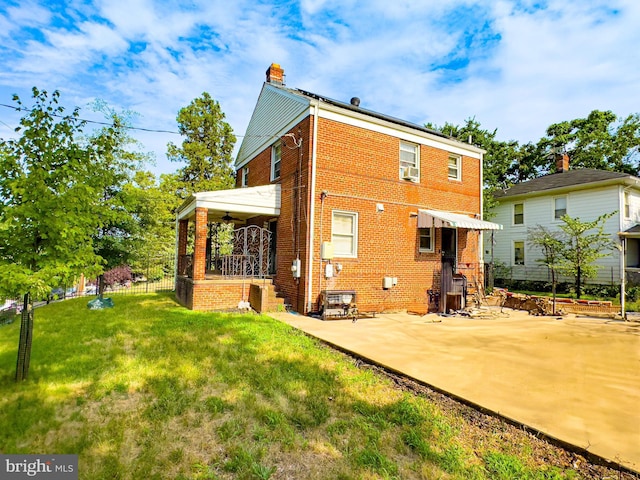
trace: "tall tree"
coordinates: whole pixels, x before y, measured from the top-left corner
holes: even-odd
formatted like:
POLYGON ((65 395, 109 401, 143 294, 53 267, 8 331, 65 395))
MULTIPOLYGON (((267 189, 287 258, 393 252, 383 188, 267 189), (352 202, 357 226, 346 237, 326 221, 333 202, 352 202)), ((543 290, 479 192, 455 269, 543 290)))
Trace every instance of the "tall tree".
POLYGON ((233 188, 232 154, 236 139, 229 124, 225 120, 225 116, 220 107, 219 103, 205 91, 201 97, 194 99, 190 104, 179 111, 177 118, 180 133, 187 138, 183 140, 181 148, 169 142, 167 156, 171 161, 182 162, 187 164, 178 171, 178 176, 184 186, 180 193, 183 198, 196 191, 206 191, 233 188))
POLYGON ((474 117, 466 119, 464 125, 457 125, 446 122, 441 127, 433 124, 426 124, 427 128, 435 129, 459 141, 476 145, 486 151, 483 157, 484 187, 484 211, 486 215, 495 201, 492 193, 497 189, 509 187, 512 183, 510 168, 519 159, 518 141, 500 141, 496 139, 497 129, 493 130, 483 129, 478 121, 474 117))
MULTIPOLYGON (((102 207, 100 211, 101 225, 95 234, 93 240, 95 252, 103 259, 104 270, 107 271, 121 265, 130 264, 134 254, 134 241, 141 230, 136 218, 132 213, 135 207, 133 200, 129 195, 130 190, 125 187, 130 184, 134 175, 148 158, 148 154, 135 150, 140 144, 127 133, 134 113, 129 111, 118 113, 99 99, 93 105, 93 109, 103 113, 110 122, 109 126, 93 132, 86 140, 90 143, 99 143, 101 138, 112 138, 108 148, 101 151, 100 173, 103 186, 100 194, 102 207)), ((100 274, 99 293, 103 293, 104 277, 100 274)))
POLYGON ((66 284, 81 274, 97 274, 102 271, 104 260, 96 251, 94 241, 96 231, 105 225, 109 214, 102 200, 104 192, 111 180, 109 158, 118 146, 119 139, 115 125, 88 139, 82 135, 86 123, 80 119, 77 107, 68 115, 59 104, 59 92, 48 93, 33 87, 33 105, 27 108, 17 96, 13 96, 18 108, 27 112, 16 130, 20 135, 18 139, 0 140, 0 297, 11 298, 24 295, 25 310, 32 314, 23 316, 16 374, 16 380, 26 379, 28 373, 33 323, 31 304, 33 298, 46 296, 55 287, 66 284))
POLYGON ((604 231, 605 222, 616 213, 612 212, 600 216, 592 221, 584 222, 566 215, 561 218, 562 222, 560 226, 565 235, 565 244, 562 250, 562 259, 559 265, 560 270, 566 274, 574 277, 576 297, 581 298, 583 279, 593 278, 597 273, 599 266, 594 263, 597 259, 611 255, 611 251, 615 246, 615 242, 611 239, 611 235, 604 231))
MULTIPOLYGON (((585 118, 580 118, 553 124, 548 127, 546 137, 542 138, 538 144, 540 150, 549 153, 555 148, 566 151, 571 159, 571 166, 577 168, 589 168, 615 171, 638 175, 639 161, 638 149, 640 145, 640 115, 632 114, 623 119, 619 119, 613 112, 594 110, 585 118)), ((553 172, 552 161, 547 163, 547 171, 553 172)))

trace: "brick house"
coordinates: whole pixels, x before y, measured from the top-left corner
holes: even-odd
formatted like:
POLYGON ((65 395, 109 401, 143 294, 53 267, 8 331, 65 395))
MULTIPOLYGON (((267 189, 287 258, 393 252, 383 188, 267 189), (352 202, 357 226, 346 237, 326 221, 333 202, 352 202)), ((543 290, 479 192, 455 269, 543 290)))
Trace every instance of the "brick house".
MULTIPOLYGON (((483 284, 482 231, 498 229, 502 226, 482 220, 482 150, 433 130, 362 108, 357 97, 346 103, 285 86, 283 69, 272 63, 236 159, 237 189, 225 192, 202 192, 187 200, 179 212, 179 258, 185 258, 188 221, 195 222, 195 245, 191 278, 179 260, 177 283, 178 299, 192 308, 216 308, 212 304, 196 300, 198 288, 207 281, 205 240, 207 225, 226 216, 237 224, 257 226, 270 233, 269 278, 281 296, 300 314, 322 310, 323 291, 354 290, 359 311, 408 310, 422 312, 443 310, 446 300, 461 305, 460 288, 472 289, 483 284)), ((214 298, 216 293, 202 294, 214 298)))

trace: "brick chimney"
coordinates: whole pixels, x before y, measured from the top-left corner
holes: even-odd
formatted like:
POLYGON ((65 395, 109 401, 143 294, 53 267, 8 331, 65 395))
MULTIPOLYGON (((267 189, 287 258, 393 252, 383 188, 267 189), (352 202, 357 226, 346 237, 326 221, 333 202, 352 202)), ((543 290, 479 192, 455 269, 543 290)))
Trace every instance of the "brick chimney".
POLYGON ((272 63, 266 72, 266 82, 276 85, 284 85, 284 71, 279 64, 272 63))
POLYGON ((555 156, 556 164, 556 173, 560 173, 565 172, 569 170, 569 158, 568 154, 564 153, 560 154, 556 154, 555 156))

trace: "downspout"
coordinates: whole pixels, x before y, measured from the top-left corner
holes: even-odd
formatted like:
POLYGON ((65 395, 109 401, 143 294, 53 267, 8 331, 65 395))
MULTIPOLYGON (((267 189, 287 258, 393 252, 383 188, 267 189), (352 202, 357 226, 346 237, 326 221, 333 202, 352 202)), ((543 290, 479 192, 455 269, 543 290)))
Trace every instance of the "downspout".
POLYGON ((312 306, 313 274, 314 231, 315 223, 315 202, 316 180, 316 168, 318 120, 318 116, 319 106, 316 100, 313 105, 314 112, 313 115, 314 119, 313 132, 311 166, 310 210, 309 233, 309 238, 306 263, 307 267, 307 301, 306 308, 307 312, 311 311, 312 306))
POLYGON ((622 265, 621 274, 621 287, 620 292, 621 308, 621 315, 623 320, 627 320, 626 311, 626 273, 625 268, 626 260, 627 240, 625 236, 621 236, 621 247, 622 251, 621 255, 622 259, 621 261, 622 265))
POLYGON ((177 290, 178 267, 179 257, 179 213, 176 213, 175 228, 175 244, 174 279, 174 289, 177 290))
MULTIPOLYGON (((484 261, 484 232, 479 229, 478 242, 478 253, 479 251, 478 260, 478 276, 482 278, 482 285, 483 291, 486 290, 486 283, 484 261)), ((484 220, 483 203, 483 153, 480 153, 479 166, 479 175, 480 209, 479 211, 480 215, 480 219, 484 220)), ((473 287, 478 288, 477 284, 473 287)))

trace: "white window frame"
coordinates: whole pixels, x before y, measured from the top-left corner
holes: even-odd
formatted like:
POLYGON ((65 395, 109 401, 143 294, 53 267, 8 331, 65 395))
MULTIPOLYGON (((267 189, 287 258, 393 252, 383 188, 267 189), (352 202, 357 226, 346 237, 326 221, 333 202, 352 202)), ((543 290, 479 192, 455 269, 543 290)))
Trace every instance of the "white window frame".
POLYGON ((562 214, 559 218, 556 213, 558 210, 556 204, 557 200, 563 199, 564 201, 564 207, 565 214, 569 213, 568 212, 568 201, 567 196, 558 196, 553 198, 553 217, 552 217, 554 222, 561 222, 561 218, 562 214))
POLYGON ((418 245, 420 253, 430 253, 434 252, 434 245, 435 241, 434 232, 434 227, 427 227, 423 228, 418 228, 418 245), (421 247, 421 238, 425 237, 428 236, 430 240, 430 248, 425 248, 421 247), (429 233, 425 235, 426 231, 429 233))
POLYGON ((521 240, 514 240, 513 243, 513 265, 516 266, 524 266, 526 263, 526 245, 525 241, 521 240), (522 244, 522 263, 517 263, 516 260, 516 244, 522 244))
POLYGON ((630 219, 631 217, 630 195, 628 191, 624 191, 623 194, 623 214, 625 219, 630 219))
POLYGON ((282 145, 280 141, 279 141, 272 145, 271 152, 271 181, 279 179, 281 175, 282 153, 282 145))
POLYGON ((521 203, 514 203, 513 206, 512 224, 515 226, 523 226, 525 223, 525 221, 524 202, 519 202, 521 203), (519 223, 516 222, 516 207, 519 205, 523 206, 522 207, 522 221, 519 223))
POLYGON ((462 156, 453 153, 449 153, 448 158, 448 178, 451 180, 461 181, 462 169, 462 156), (455 175, 452 175, 452 168, 455 168, 455 175), (452 166, 452 160, 455 161, 455 167, 452 166))
POLYGON ((241 186, 243 187, 247 187, 248 185, 248 180, 249 168, 245 166, 242 171, 241 186))
POLYGON ((399 148, 399 173, 400 179, 404 179, 403 172, 403 168, 409 167, 411 168, 415 168, 419 171, 415 181, 419 181, 420 177, 420 149, 418 144, 413 143, 404 141, 400 141, 399 148), (407 160, 402 158, 403 152, 413 155, 413 162, 407 160))
POLYGON ((332 210, 332 228, 331 232, 332 236, 332 242, 334 246, 334 253, 335 257, 350 258, 357 258, 358 252, 358 213, 356 212, 339 210, 332 210), (352 231, 348 233, 342 232, 336 232, 336 228, 335 221, 337 216, 352 218, 352 231), (339 251, 339 242, 335 241, 336 237, 343 238, 351 238, 351 250, 348 252, 343 252, 339 251))

